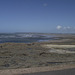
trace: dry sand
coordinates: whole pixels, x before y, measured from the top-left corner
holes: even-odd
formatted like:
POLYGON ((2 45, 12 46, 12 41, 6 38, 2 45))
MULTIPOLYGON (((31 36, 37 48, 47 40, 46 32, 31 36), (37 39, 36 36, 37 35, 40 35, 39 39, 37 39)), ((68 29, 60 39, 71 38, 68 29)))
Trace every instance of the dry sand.
POLYGON ((68 68, 72 69, 70 68, 75 68, 75 65, 58 65, 60 66, 55 66, 49 67, 51 66, 47 67, 40 67, 32 68, 28 68, 16 69, 3 70, 0 70, 0 75, 16 75, 28 73, 43 72, 50 71, 57 70, 70 69, 68 68))
POLYGON ((45 45, 44 46, 44 47, 49 48, 75 48, 75 45, 55 45, 47 44, 45 45))
MULTIPOLYGON (((53 66, 41 67, 29 68, 25 68, 15 69, 1 70, 0 71, 0 75, 15 75, 29 73, 42 72, 48 71, 59 70, 71 68, 75 68, 75 64, 68 64, 66 65, 59 65, 53 66)), ((55 47, 60 48, 65 48, 63 47, 68 48, 74 48, 75 46, 75 45, 54 45, 48 44, 43 46, 49 48, 55 48, 53 47, 57 48, 55 47)))
POLYGON ((45 44, 47 45, 43 45, 43 47, 50 48, 49 52, 52 53, 64 54, 69 53, 75 53, 75 51, 71 51, 67 50, 67 48, 75 48, 75 45, 57 45, 45 44), (66 49, 65 51, 64 48, 66 48, 66 49))

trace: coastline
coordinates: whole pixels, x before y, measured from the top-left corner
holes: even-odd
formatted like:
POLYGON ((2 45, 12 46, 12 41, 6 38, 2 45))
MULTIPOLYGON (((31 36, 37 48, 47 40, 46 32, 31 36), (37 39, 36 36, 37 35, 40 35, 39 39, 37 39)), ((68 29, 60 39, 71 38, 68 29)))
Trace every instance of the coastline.
POLYGON ((72 50, 74 50, 75 48, 74 49, 75 41, 74 42, 75 38, 71 36, 69 37, 70 36, 62 37, 61 35, 60 39, 55 40, 51 40, 46 42, 27 43, 29 44, 23 43, 1 43, 0 46, 0 62, 1 60, 0 65, 0 75, 7 75, 5 74, 9 75, 14 74, 28 73, 41 72, 46 71, 59 70, 71 68, 75 68, 75 55, 74 53, 70 54, 72 53, 61 54, 57 53, 52 53, 48 51, 54 49, 54 50, 58 49, 61 50, 59 49, 64 50, 62 49, 69 50, 67 49, 72 50), (47 45, 49 46, 47 47, 42 47, 46 45, 47 45), (61 46, 63 45, 64 47, 61 46))

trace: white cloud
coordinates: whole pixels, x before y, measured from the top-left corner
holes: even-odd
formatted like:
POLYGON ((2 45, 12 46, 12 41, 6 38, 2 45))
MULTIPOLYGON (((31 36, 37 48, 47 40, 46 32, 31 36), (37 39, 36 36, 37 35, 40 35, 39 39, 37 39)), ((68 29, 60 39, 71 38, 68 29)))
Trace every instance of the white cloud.
POLYGON ((58 25, 56 28, 59 30, 62 29, 62 26, 58 25))

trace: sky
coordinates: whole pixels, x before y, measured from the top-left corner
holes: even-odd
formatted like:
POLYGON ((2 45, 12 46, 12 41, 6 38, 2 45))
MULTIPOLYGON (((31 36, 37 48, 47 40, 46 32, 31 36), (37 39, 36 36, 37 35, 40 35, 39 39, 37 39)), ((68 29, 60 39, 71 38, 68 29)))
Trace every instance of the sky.
POLYGON ((0 33, 4 33, 5 32, 9 33, 18 32, 34 32, 49 33, 75 33, 75 0, 0 0, 0 33))

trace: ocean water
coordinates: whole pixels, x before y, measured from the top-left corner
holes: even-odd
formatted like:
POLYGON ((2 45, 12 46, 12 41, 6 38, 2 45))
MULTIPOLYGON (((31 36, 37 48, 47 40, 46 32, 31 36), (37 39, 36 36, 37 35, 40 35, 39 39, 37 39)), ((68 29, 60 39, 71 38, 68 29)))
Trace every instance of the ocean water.
POLYGON ((12 34, 6 33, 0 33, 0 43, 12 42, 15 43, 26 43, 39 42, 45 41, 52 40, 52 37, 56 37, 54 36, 45 34, 33 33, 10 33, 12 34))

